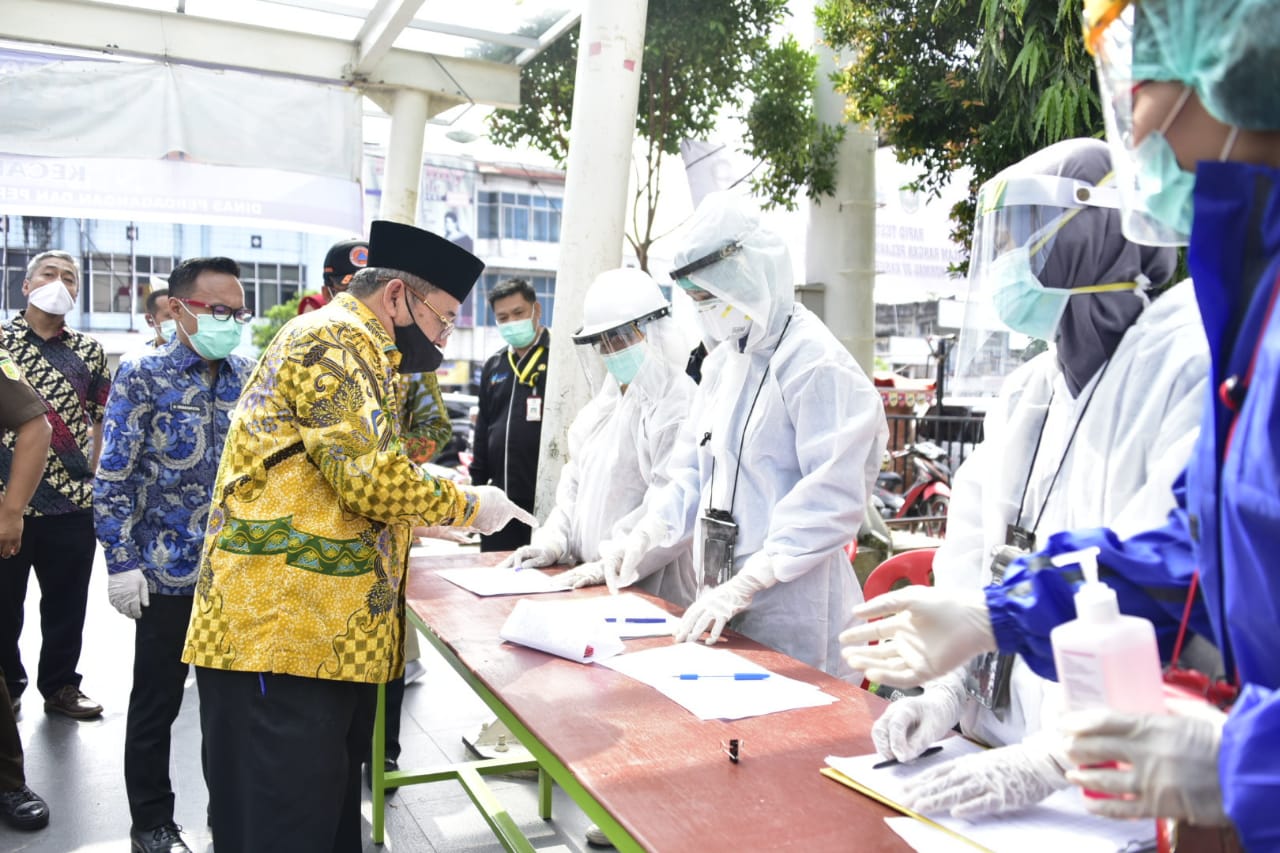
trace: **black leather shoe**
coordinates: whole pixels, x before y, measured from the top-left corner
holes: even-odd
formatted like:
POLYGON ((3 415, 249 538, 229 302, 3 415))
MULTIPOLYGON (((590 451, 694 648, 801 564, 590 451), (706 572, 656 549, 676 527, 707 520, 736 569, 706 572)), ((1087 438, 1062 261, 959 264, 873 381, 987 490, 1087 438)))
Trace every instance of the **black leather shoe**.
MULTIPOLYGON (((363 765, 364 775, 364 779, 367 789, 372 790, 372 777, 371 764, 367 762, 363 765)), ((398 763, 396 759, 386 758, 384 761, 384 772, 388 773, 399 770, 398 763)), ((384 796, 388 799, 395 796, 398 791, 398 787, 387 787, 384 791, 384 796)))
POLYGON ((75 719, 88 719, 100 716, 103 712, 103 707, 86 696, 77 686, 67 685, 45 699, 44 705, 46 713, 59 713, 75 719))
POLYGON ((180 834, 180 828, 172 822, 147 830, 130 830, 131 849, 132 853, 192 853, 191 849, 186 845, 180 834))
POLYGON ((25 785, 16 791, 0 792, 0 817, 12 827, 23 830, 33 830, 45 827, 49 821, 49 811, 47 803, 25 785))

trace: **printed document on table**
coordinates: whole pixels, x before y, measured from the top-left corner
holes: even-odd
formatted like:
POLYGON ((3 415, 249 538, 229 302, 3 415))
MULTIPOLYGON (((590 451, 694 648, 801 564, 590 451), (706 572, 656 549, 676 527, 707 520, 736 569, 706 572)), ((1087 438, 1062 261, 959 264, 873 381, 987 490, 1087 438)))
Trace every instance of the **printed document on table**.
POLYGON ((700 643, 678 643, 612 657, 600 664, 651 686, 701 719, 739 719, 799 708, 820 706, 838 701, 814 685, 775 674, 732 652, 710 648, 700 643), (768 673, 768 677, 758 680, 736 680, 731 676, 739 674, 768 673), (682 680, 680 674, 702 675, 699 679, 682 680))
POLYGON ((1153 824, 1149 821, 1122 821, 1090 815, 1085 809, 1081 791, 1075 787, 1059 791, 1037 804, 1013 813, 970 819, 954 818, 947 813, 919 815, 901 806, 905 781, 918 774, 960 756, 983 751, 981 747, 961 737, 951 737, 942 741, 940 753, 912 762, 878 769, 872 766, 884 760, 879 754, 850 757, 828 756, 823 773, 904 813, 929 824, 933 833, 895 831, 917 850, 938 853, 954 850, 957 838, 991 853, 1022 853, 1033 848, 1039 853, 1114 853, 1132 841, 1153 836, 1153 824))
POLYGON ((618 636, 624 639, 661 636, 671 636, 680 623, 680 617, 670 614, 655 604, 631 593, 554 602, 555 607, 563 608, 567 618, 583 618, 605 623, 616 629, 618 636))
POLYGON ((499 632, 502 639, 582 663, 599 661, 622 652, 625 646, 611 624, 582 613, 575 615, 565 607, 563 602, 523 600, 518 601, 499 632))
POLYGON ((556 579, 537 570, 495 567, 475 567, 460 569, 442 569, 437 572, 438 576, 479 596, 516 595, 569 591, 569 587, 556 579))

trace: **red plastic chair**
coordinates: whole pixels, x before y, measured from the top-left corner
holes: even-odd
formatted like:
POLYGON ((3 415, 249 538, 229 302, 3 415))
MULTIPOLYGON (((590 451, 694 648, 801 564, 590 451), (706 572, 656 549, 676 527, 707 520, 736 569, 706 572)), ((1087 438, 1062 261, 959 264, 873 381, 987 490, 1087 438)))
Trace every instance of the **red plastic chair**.
POLYGON ((932 564, 936 548, 927 548, 903 552, 889 558, 876 567, 867 578, 863 587, 864 600, 869 600, 891 590, 898 581, 906 579, 910 585, 931 585, 932 564))
MULTIPOLYGON (((863 586, 864 601, 890 591, 901 580, 906 580, 909 585, 931 585, 932 563, 937 548, 927 548, 903 552, 888 558, 873 570, 867 578, 863 586)), ((869 689, 870 684, 865 678, 862 683, 863 690, 869 689)))

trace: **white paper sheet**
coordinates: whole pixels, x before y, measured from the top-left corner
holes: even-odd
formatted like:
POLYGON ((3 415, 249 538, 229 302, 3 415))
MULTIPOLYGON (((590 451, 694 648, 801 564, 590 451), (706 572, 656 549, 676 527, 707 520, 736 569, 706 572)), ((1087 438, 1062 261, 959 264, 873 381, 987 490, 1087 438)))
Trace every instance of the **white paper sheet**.
POLYGON ((493 567, 477 567, 462 569, 447 569, 436 572, 440 577, 480 596, 509 595, 521 595, 567 591, 571 589, 556 579, 537 570, 493 567))
POLYGON ((594 619, 609 624, 624 639, 660 636, 671 636, 680 623, 680 617, 668 613, 660 607, 634 594, 622 594, 553 602, 556 606, 564 608, 568 618, 594 619))
POLYGON ((705 676, 731 676, 736 673, 769 673, 765 669, 734 653, 695 643, 679 643, 618 656, 599 663, 651 686, 702 719, 739 719, 798 708, 819 706, 836 702, 836 698, 822 692, 816 686, 775 674, 761 680, 741 681, 728 677, 707 677, 694 680, 681 680, 680 674, 695 674, 705 676))
POLYGON ((622 652, 625 647, 613 626, 580 611, 576 617, 561 603, 523 599, 518 602, 499 632, 502 639, 582 663, 599 661, 622 652))
MULTIPOLYGON (((1154 830, 1152 821, 1121 821, 1091 815, 1085 809, 1081 792, 1077 787, 1059 791, 1036 805, 1013 813, 969 820, 955 818, 947 814, 928 814, 928 818, 994 853, 1022 853, 1033 848, 1039 853, 1114 853, 1133 840, 1153 836, 1154 830)), ((941 742, 942 752, 914 762, 878 769, 872 767, 885 759, 878 754, 850 757, 828 757, 826 763, 849 778, 878 792, 894 802, 902 803, 904 782, 923 771, 960 756, 981 751, 982 747, 960 737, 950 737, 941 742)), ((913 833, 913 838, 904 837, 916 850, 937 853, 954 850, 950 843, 932 844, 935 835, 952 842, 944 833, 934 830, 934 834, 913 833)))

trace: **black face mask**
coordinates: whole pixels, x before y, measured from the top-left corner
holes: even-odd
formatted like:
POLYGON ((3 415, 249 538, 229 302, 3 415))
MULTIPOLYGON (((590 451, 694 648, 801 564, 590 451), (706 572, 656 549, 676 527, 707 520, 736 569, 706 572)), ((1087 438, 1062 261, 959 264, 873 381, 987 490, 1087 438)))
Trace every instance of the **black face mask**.
POLYGON ((417 324, 410 299, 406 298, 411 318, 407 325, 394 325, 395 344, 402 356, 398 369, 401 374, 431 373, 435 371, 443 361, 443 353, 425 334, 417 324))

